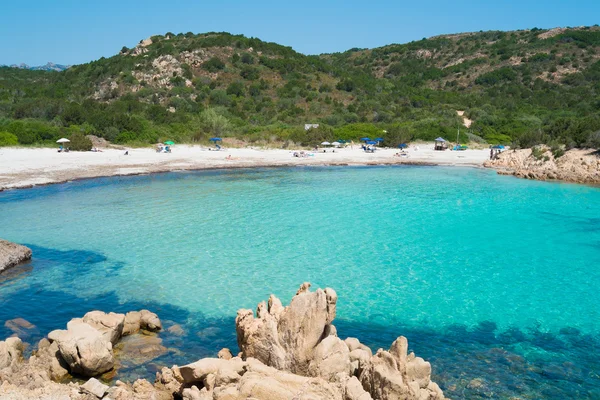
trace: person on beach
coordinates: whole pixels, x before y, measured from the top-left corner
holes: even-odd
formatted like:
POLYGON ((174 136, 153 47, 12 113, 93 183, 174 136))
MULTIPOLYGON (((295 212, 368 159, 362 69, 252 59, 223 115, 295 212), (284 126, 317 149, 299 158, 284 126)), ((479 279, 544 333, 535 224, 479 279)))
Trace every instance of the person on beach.
POLYGON ((493 148, 490 147, 490 160, 493 160, 493 148))

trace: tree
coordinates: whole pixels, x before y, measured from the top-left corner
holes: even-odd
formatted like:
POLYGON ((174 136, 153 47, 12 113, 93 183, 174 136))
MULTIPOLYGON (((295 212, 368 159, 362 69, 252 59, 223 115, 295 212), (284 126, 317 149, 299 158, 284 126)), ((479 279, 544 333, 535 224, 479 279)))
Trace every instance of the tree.
POLYGON ((231 124, 227 118, 217 113, 213 108, 209 108, 200 113, 200 121, 201 129, 205 132, 209 133, 210 135, 218 137, 222 136, 230 130, 231 124))

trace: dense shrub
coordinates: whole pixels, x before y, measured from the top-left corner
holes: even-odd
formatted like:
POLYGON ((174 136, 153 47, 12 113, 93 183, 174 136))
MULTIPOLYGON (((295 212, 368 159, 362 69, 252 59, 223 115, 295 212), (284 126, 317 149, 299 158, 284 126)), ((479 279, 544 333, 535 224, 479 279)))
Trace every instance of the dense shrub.
POLYGON ((18 144, 18 140, 17 136, 11 133, 7 132, 0 132, 0 146, 13 146, 18 144))
POLYGON ((68 148, 73 151, 89 151, 92 149, 93 145, 90 139, 89 139, 82 133, 74 133, 69 137, 70 143, 66 144, 68 148))
POLYGON ((202 64, 203 68, 210 72, 217 72, 224 69, 225 65, 220 59, 216 57, 212 57, 212 58, 202 64))

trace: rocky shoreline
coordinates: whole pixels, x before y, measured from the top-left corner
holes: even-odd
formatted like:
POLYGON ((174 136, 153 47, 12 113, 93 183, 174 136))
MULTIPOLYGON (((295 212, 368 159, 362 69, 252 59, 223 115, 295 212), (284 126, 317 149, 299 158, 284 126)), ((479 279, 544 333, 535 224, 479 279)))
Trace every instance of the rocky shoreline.
POLYGON ((32 253, 31 249, 25 246, 17 244, 4 240, 0 239, 0 273, 6 270, 31 259, 32 253))
POLYGON ((550 148, 543 146, 533 149, 511 150, 499 154, 497 159, 486 161, 483 166, 496 169, 499 174, 516 176, 520 178, 546 181, 553 180, 584 184, 600 184, 600 152, 590 149, 574 149, 567 151, 559 157, 555 157, 550 148))
POLYGON ((23 359, 23 344, 19 338, 11 337, 0 343, 0 398, 15 399, 110 399, 114 400, 137 399, 235 400, 240 399, 330 399, 341 400, 444 399, 443 391, 431 379, 431 365, 408 351, 408 341, 400 335, 387 350, 379 349, 375 354, 356 338, 340 339, 332 322, 336 315, 337 295, 333 289, 310 291, 310 284, 304 283, 286 307, 272 294, 267 302, 259 303, 255 314, 252 310, 239 310, 235 321, 239 352, 235 357, 229 349, 222 349, 215 358, 205 358, 184 366, 163 367, 153 383, 141 378, 131 383, 116 381, 111 387, 100 381, 113 377, 118 365, 114 349, 124 338, 159 331, 163 328, 157 315, 145 310, 121 314, 92 311, 67 323, 67 330, 56 330, 40 341, 30 359, 23 359))

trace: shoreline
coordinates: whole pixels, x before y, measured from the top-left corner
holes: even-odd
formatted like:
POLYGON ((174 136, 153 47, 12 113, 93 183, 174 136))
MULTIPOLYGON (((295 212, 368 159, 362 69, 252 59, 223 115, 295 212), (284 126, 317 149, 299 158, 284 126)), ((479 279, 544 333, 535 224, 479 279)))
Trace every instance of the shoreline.
POLYGON ((408 157, 394 157, 398 150, 384 148, 373 154, 365 153, 360 149, 336 149, 336 152, 314 153, 314 156, 299 158, 293 156, 294 150, 238 148, 215 151, 208 151, 204 148, 193 146, 182 145, 174 148, 174 153, 168 154, 157 153, 151 149, 130 149, 130 156, 125 156, 122 150, 107 149, 100 152, 74 152, 61 154, 52 149, 38 149, 8 148, 0 149, 0 191, 15 189, 24 189, 79 180, 118 176, 129 176, 180 171, 194 171, 224 169, 265 168, 284 168, 306 166, 386 166, 403 165, 426 166, 457 166, 482 168, 487 154, 487 150, 471 150, 467 152, 438 152, 425 148, 408 152, 408 157))

